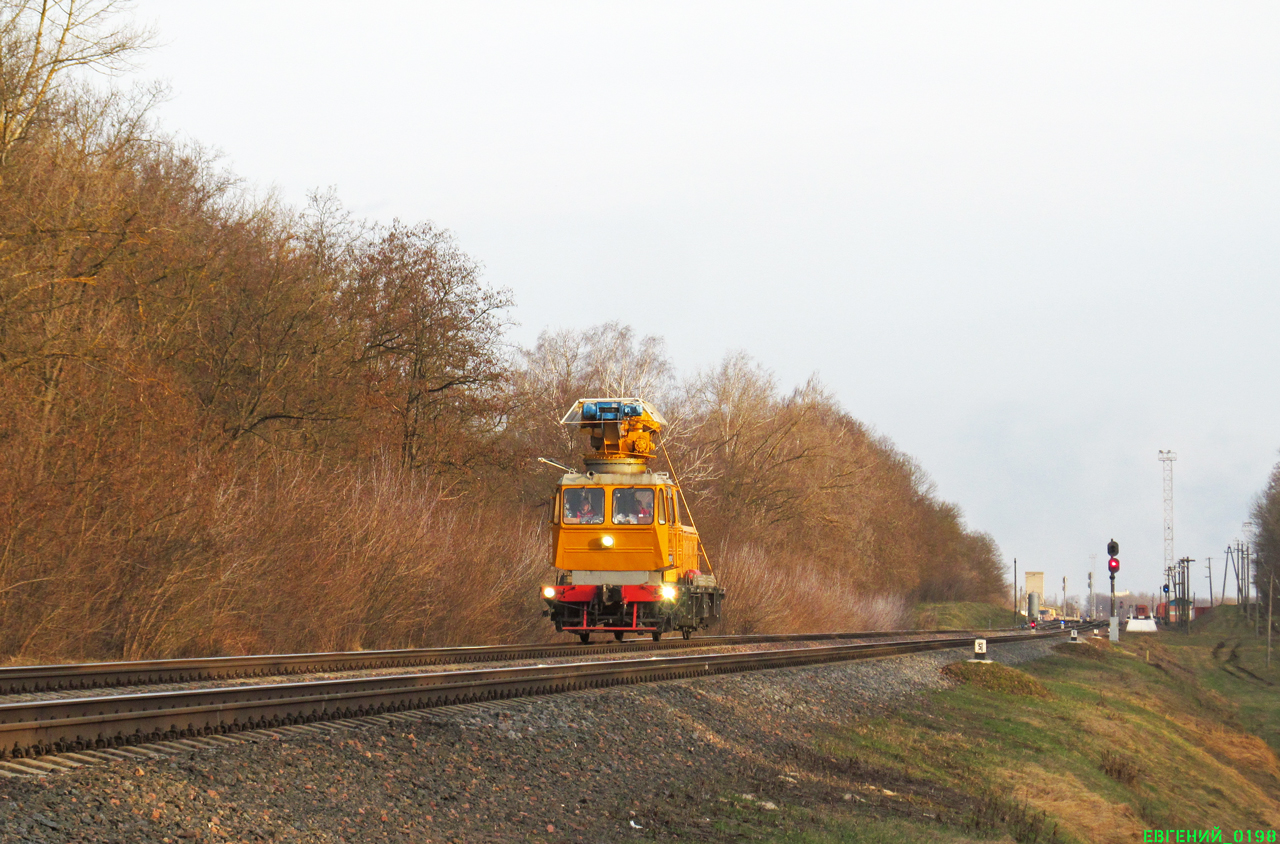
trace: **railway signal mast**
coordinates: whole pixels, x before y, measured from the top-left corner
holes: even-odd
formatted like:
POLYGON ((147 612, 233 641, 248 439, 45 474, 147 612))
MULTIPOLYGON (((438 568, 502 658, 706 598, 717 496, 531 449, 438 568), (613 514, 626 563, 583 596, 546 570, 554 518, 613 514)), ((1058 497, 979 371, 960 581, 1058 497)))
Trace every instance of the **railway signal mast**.
POLYGON ((1113 539, 1107 543, 1108 567, 1110 574, 1110 593, 1109 640, 1113 642, 1118 642, 1119 636, 1119 619, 1116 612, 1115 578, 1120 566, 1118 558, 1119 547, 1117 541, 1113 539))

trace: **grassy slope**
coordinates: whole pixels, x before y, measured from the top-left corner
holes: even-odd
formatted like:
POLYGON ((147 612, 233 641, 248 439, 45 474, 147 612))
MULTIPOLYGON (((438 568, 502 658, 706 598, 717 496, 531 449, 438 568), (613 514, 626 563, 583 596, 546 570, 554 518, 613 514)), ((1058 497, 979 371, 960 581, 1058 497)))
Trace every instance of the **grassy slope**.
POLYGON ((972 630, 1013 627, 1015 623, 1011 608, 986 603, 971 602, 918 604, 915 609, 917 629, 957 629, 972 630))
MULTIPOLYGON (((1280 665, 1265 669, 1265 643, 1210 630, 1188 637, 1172 633, 1126 637, 1117 649, 1106 643, 1060 646, 1058 655, 1023 667, 1053 696, 1051 700, 966 686, 936 694, 929 706, 874 720, 857 729, 823 738, 821 752, 856 763, 865 771, 892 772, 895 778, 933 784, 940 798, 932 805, 917 792, 814 811, 790 810, 789 831, 772 839, 790 844, 835 844, 839 842, 1085 841, 1141 841, 1143 829, 1223 829, 1229 842, 1232 830, 1280 827, 1280 770, 1276 754, 1280 732, 1280 665)), ((988 686, 1017 690, 1025 684, 1000 681, 988 686)))
POLYGON ((1203 684, 1236 703, 1236 717, 1243 728, 1261 737, 1275 752, 1280 753, 1280 635, 1273 634, 1271 668, 1266 667, 1265 613, 1260 637, 1255 635, 1258 625, 1242 616, 1234 606, 1215 608, 1213 617, 1196 621, 1190 636, 1170 634, 1165 640, 1187 659, 1193 661, 1203 684))

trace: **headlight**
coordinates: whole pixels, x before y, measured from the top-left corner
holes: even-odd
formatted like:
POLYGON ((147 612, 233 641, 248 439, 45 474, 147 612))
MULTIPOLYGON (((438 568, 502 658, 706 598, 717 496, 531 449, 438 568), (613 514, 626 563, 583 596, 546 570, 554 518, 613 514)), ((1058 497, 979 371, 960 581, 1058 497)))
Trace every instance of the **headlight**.
POLYGON ((544 598, 551 599, 555 598, 556 594, 555 588, 550 586, 546 586, 542 591, 544 598))
POLYGON ((613 537, 609 535, 605 535, 601 537, 601 543, 604 548, 609 548, 613 547, 614 543, 613 537))
POLYGON ((661 588, 661 595, 664 600, 674 600, 676 596, 677 591, 675 587, 670 585, 663 585, 661 588))

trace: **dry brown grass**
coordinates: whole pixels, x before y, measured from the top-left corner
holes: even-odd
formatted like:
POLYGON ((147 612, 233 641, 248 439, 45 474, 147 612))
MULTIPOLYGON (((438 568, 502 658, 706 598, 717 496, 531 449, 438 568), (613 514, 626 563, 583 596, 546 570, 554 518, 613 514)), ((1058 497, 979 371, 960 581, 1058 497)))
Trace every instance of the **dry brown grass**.
POLYGON ((1207 751, 1216 758, 1231 763, 1238 769, 1247 770, 1271 777, 1280 794, 1280 760, 1270 746, 1257 736, 1228 728, 1218 723, 1196 720, 1195 725, 1201 742, 1207 751))
POLYGON ((1022 796, 1033 806, 1062 821, 1062 830, 1081 840, 1101 844, 1127 844, 1140 839, 1142 829, 1147 825, 1128 804, 1110 802, 1087 787, 1073 775, 1049 771, 1038 765, 1033 765, 1019 772, 1004 772, 1002 779, 1010 792, 1022 796))
MULTIPOLYGON (((295 460, 251 478, 220 481, 207 477, 187 478, 185 499, 168 492, 165 501, 175 514, 131 535, 81 530, 70 545, 30 544, 23 558, 31 582, 10 591, 41 597, 41 603, 23 603, 5 620, 9 658, 16 662, 360 649, 489 642, 536 637, 542 628, 536 590, 546 563, 546 542, 540 526, 520 517, 447 499, 427 478, 384 461, 367 468, 334 470, 316 461, 295 460)), ((77 514, 55 511, 65 521, 77 514)))
POLYGON ((722 551, 717 557, 716 574, 727 594, 724 618, 717 631, 724 633, 776 633, 818 631, 844 631, 897 629, 905 626, 910 614, 906 601, 898 596, 869 594, 863 589, 856 588, 850 579, 823 573, 802 561, 788 559, 785 554, 766 551, 762 546, 747 544, 722 551))
POLYGON ((224 511, 219 514, 220 546, 226 549, 224 589, 215 626, 229 646, 232 636, 248 637, 235 647, 259 652, 303 648, 362 649, 434 644, 482 643, 528 636, 540 614, 535 607, 536 589, 545 555, 542 536, 534 524, 447 500, 431 482, 386 461, 368 470, 333 473, 320 468, 283 470, 249 487, 226 491, 224 511))

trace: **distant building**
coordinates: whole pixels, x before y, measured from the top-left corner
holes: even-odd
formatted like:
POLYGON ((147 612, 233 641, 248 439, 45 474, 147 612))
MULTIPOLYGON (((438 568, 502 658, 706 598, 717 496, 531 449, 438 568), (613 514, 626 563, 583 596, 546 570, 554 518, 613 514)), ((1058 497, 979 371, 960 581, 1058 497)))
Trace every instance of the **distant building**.
POLYGON ((1044 601, 1044 573, 1027 571, 1025 575, 1026 592, 1028 604, 1028 617, 1044 620, 1044 611, 1040 609, 1044 601))

